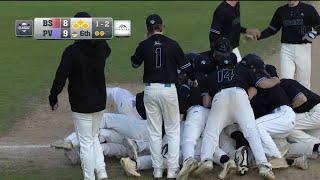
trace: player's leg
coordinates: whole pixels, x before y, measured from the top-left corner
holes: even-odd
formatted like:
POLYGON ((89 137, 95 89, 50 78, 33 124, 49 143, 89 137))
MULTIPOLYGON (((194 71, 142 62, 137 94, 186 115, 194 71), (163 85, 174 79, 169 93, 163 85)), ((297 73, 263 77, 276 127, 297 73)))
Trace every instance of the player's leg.
POLYGON ((184 125, 184 130, 182 134, 182 140, 181 145, 182 143, 182 149, 183 157, 184 161, 189 158, 194 157, 194 151, 197 141, 199 138, 204 128, 207 118, 209 111, 210 110, 201 106, 193 106, 188 109, 186 119, 184 125))
POLYGON ((105 142, 111 143, 115 143, 122 144, 124 138, 125 137, 114 130, 112 129, 100 129, 99 141, 102 143, 105 142))
POLYGON ((205 108, 202 106, 193 106, 188 109, 185 123, 184 124, 184 129, 182 133, 182 142, 181 142, 183 158, 183 166, 178 175, 178 179, 186 179, 183 177, 188 177, 189 173, 190 173, 197 168, 197 164, 198 164, 197 160, 194 158, 195 154, 195 149, 197 142, 198 141, 203 130, 208 117, 209 109, 205 108))
POLYGON ((240 128, 244 135, 244 137, 248 140, 249 144, 257 163, 259 167, 259 174, 264 177, 268 179, 275 179, 275 177, 272 171, 271 165, 268 162, 264 151, 259 133, 257 129, 255 120, 252 108, 251 107, 248 96, 244 90, 243 89, 235 88, 235 90, 233 94, 232 93, 233 105, 232 107, 236 107, 238 108, 233 108, 232 115, 235 120, 239 123, 240 128))
POLYGON ((221 91, 214 96, 212 103, 211 109, 209 113, 207 122, 202 136, 201 157, 201 161, 198 168, 195 170, 194 174, 197 176, 203 176, 206 172, 210 171, 213 167, 212 163, 213 159, 213 154, 215 153, 215 149, 219 146, 219 136, 223 128, 228 125, 229 121, 230 121, 229 114, 229 92, 227 91, 221 91))
POLYGON ((286 44, 282 43, 281 45, 280 58, 280 78, 293 79, 295 78, 295 70, 294 54, 295 56, 294 50, 294 46, 291 44, 286 44))
POLYGON ((286 106, 282 106, 276 109, 270 114, 269 114, 257 119, 256 122, 263 144, 266 154, 268 154, 270 158, 271 157, 282 158, 281 154, 272 138, 283 138, 287 137, 294 128, 295 120, 295 114, 291 107, 286 106))
POLYGON ((162 115, 158 99, 158 86, 154 87, 153 85, 150 85, 145 87, 144 96, 144 105, 146 109, 147 121, 147 128, 149 136, 150 148, 152 162, 152 166, 154 169, 154 174, 153 174, 155 178, 160 178, 162 177, 163 169, 164 169, 163 164, 163 159, 161 154, 162 140, 162 115))
POLYGON ((168 141, 168 156, 167 154, 168 170, 167 177, 170 178, 176 178, 180 164, 179 166, 180 144, 180 118, 178 100, 176 88, 175 86, 171 85, 171 87, 164 87, 160 89, 159 90, 159 91, 163 91, 160 98, 161 103, 161 107, 163 118, 165 130, 168 141))
POLYGON ((103 152, 104 156, 113 157, 126 157, 127 155, 127 151, 126 147, 122 144, 114 143, 102 143, 101 145, 103 152))
POLYGON ((104 111, 100 111, 92 114, 93 118, 92 123, 93 146, 93 150, 95 161, 95 168, 98 179, 102 179, 107 178, 107 175, 105 166, 106 166, 105 164, 103 152, 99 139, 99 129, 104 111))
POLYGON ((93 134, 92 129, 93 131, 92 120, 92 114, 85 114, 73 112, 72 116, 73 116, 74 123, 77 134, 79 140, 80 148, 80 156, 84 179, 95 179, 94 169, 95 169, 94 149, 93 146, 94 141, 93 134))
POLYGON ((238 48, 235 48, 231 51, 236 55, 237 59, 237 62, 240 62, 242 58, 240 52, 238 48))
POLYGON ((307 88, 310 89, 311 71, 311 58, 312 60, 311 53, 311 45, 310 43, 306 43, 306 44, 295 45, 295 58, 294 60, 296 64, 296 69, 295 74, 296 80, 307 88))
POLYGON ((119 133, 120 134, 131 139, 147 139, 147 128, 146 123, 148 123, 144 120, 138 119, 134 116, 122 115, 124 114, 105 113, 104 116, 105 126, 104 128, 112 129, 119 133))
POLYGON ((295 129, 303 130, 320 129, 320 104, 319 104, 314 107, 308 112, 302 113, 297 113, 296 116, 296 122, 295 129))

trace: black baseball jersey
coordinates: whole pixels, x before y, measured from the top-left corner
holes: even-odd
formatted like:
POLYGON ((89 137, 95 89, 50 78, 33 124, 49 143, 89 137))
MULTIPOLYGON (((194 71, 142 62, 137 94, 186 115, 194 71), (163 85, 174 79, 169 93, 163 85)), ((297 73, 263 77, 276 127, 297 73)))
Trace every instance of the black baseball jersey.
POLYGON ((202 93, 209 93, 211 97, 214 97, 214 95, 223 89, 235 87, 238 87, 243 89, 247 91, 247 89, 251 86, 258 86, 259 84, 266 76, 261 74, 257 74, 253 73, 253 71, 248 69, 240 64, 239 64, 233 69, 221 69, 217 70, 198 80, 200 85, 201 88, 202 86, 202 93))
POLYGON ((305 34, 310 31, 314 28, 320 25, 320 18, 318 13, 314 7, 308 4, 301 2, 296 6, 291 7, 287 4, 278 8, 273 16, 271 21, 269 27, 264 30, 261 34, 260 40, 275 34, 282 28, 281 43, 296 44, 308 43, 308 41, 302 39, 305 34))
POLYGON ((136 109, 138 113, 141 117, 143 119, 147 119, 146 116, 146 112, 144 104, 144 92, 139 92, 141 93, 136 94, 136 109))
POLYGON ((178 98, 179 104, 180 114, 186 114, 188 109, 192 106, 199 105, 203 105, 202 100, 201 90, 199 86, 198 87, 194 87, 190 86, 187 84, 181 84, 183 85, 179 86, 177 90, 178 94, 178 98))
POLYGON ((302 113, 310 111, 314 106, 320 103, 320 96, 318 95, 306 88, 298 82, 296 80, 290 79, 282 79, 280 84, 286 92, 288 95, 292 103, 294 101, 296 97, 302 93, 307 97, 307 102, 306 102, 300 106, 294 109, 294 111, 298 113, 302 113))
POLYGON ((284 105, 291 106, 291 104, 288 96, 283 88, 279 84, 271 88, 265 89, 257 88, 258 92, 256 96, 251 100, 251 105, 254 111, 255 117, 258 118, 260 117, 268 114, 277 108, 284 105))
POLYGON ((209 36, 211 47, 214 42, 221 37, 225 37, 229 40, 232 47, 233 48, 239 47, 240 33, 244 33, 246 32, 246 28, 241 27, 240 22, 240 5, 239 3, 234 7, 228 4, 227 2, 223 1, 216 9, 214 12, 210 31, 209 36))
POLYGON ((134 54, 131 58, 132 66, 135 68, 139 67, 144 61, 144 68, 143 83, 176 83, 177 77, 177 69, 178 67, 188 73, 189 75, 192 74, 192 67, 191 63, 186 61, 184 53, 177 42, 163 35, 159 34, 155 34, 150 37, 144 41, 140 42, 134 54))

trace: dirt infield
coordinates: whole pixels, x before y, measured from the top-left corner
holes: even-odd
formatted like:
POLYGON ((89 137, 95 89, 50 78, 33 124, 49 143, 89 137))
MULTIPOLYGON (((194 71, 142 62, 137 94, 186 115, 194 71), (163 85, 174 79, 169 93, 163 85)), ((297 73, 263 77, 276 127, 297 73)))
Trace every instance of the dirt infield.
MULTIPOLYGON (((66 90, 59 96, 59 109, 55 112, 51 111, 46 103, 38 104, 35 111, 30 113, 15 124, 14 128, 9 131, 0 138, 0 169, 4 167, 8 168, 13 167, 36 167, 40 166, 45 169, 70 167, 71 166, 64 156, 62 151, 51 149, 48 145, 53 142, 64 137, 74 131, 69 105, 66 90), (5 146, 16 146, 12 148, 4 147, 5 146), (27 145, 35 145, 33 146, 25 146, 27 145)), ((320 159, 310 161, 312 167, 306 171, 298 170, 290 168, 285 170, 274 170, 278 180, 279 179, 304 179, 313 180, 320 179, 320 159)), ((313 45, 313 51, 312 56, 313 60, 312 67, 312 89, 320 95, 320 84, 319 80, 320 74, 320 50, 320 39, 319 37, 313 45)), ((110 179, 125 179, 124 173, 122 171, 119 164, 116 159, 108 159, 108 163, 107 168, 110 179)), ((134 92, 138 92, 142 89, 142 85, 132 84, 113 84, 110 86, 118 86, 129 89, 134 92)), ((239 177, 236 179, 260 179, 255 169, 245 176, 239 177)), ((274 54, 268 61, 278 66, 279 54, 274 54)), ((216 167, 214 173, 208 175, 206 179, 215 179, 220 168, 216 167)), ((151 171, 141 173, 144 175, 144 179, 152 179, 151 171)), ((316 2, 317 9, 320 9, 320 2, 316 2)))

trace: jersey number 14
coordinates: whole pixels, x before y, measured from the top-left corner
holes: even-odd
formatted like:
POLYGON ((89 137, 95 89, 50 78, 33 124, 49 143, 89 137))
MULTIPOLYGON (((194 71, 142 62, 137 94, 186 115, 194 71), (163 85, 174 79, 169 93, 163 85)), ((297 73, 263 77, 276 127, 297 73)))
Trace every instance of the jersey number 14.
POLYGON ((220 70, 217 72, 218 78, 218 83, 229 81, 232 81, 234 76, 234 74, 233 70, 227 69, 222 69, 224 70, 220 70))

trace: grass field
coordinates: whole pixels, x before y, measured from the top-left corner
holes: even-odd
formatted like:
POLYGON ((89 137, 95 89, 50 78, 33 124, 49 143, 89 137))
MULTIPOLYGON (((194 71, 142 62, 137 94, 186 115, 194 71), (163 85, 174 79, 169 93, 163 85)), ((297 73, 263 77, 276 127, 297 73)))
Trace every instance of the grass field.
MULTIPOLYGON (((163 2, 158 1, 146 2, 128 2, 122 1, 120 2, 0 2, 0 26, 2 27, 0 37, 0 47, 1 51, 0 56, 0 132, 8 130, 16 119, 32 109, 33 105, 46 99, 61 54, 64 49, 72 41, 37 41, 32 38, 16 38, 14 32, 14 23, 16 19, 32 19, 36 17, 64 17, 73 16, 76 11, 83 10, 88 11, 92 16, 101 17, 109 16, 115 19, 131 19, 133 24, 132 37, 128 38, 114 38, 109 42, 112 49, 112 53, 107 63, 106 72, 108 82, 141 82, 142 75, 141 70, 135 70, 131 68, 129 61, 131 55, 134 51, 137 44, 144 36, 145 30, 145 19, 148 14, 155 12, 163 16, 164 21, 166 25, 166 33, 175 39, 180 43, 185 52, 192 51, 198 52, 207 50, 209 46, 208 39, 208 31, 211 21, 213 11, 219 2, 194 2, 190 1, 184 2, 180 1, 176 2, 167 1, 163 2)), ((257 27, 261 29, 267 25, 275 8, 284 2, 242 2, 242 24, 248 27, 257 27)), ((241 48, 242 54, 252 51, 262 53, 264 58, 276 50, 277 37, 257 43, 249 43, 242 39, 241 42, 241 48)))

